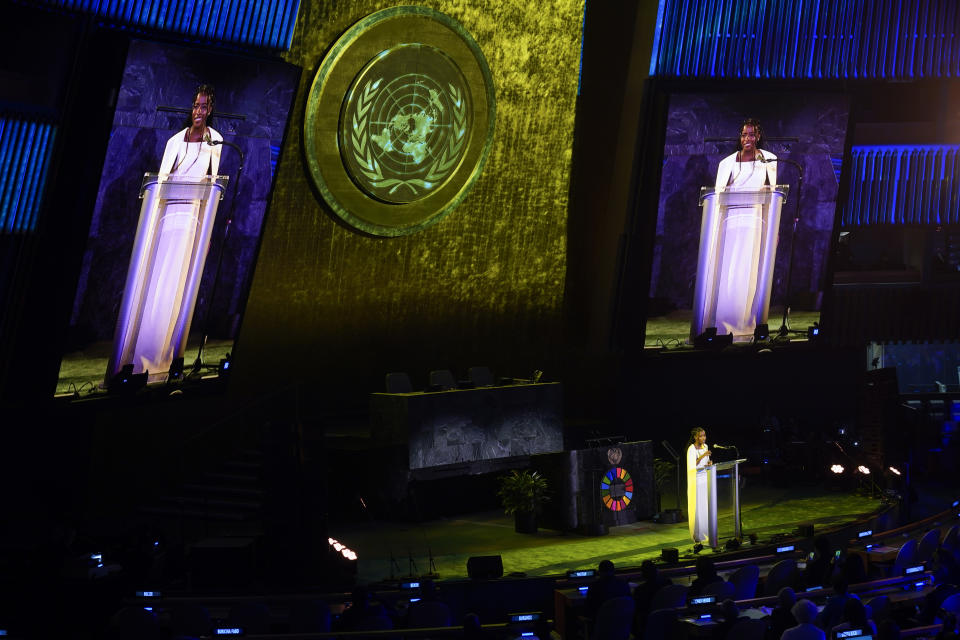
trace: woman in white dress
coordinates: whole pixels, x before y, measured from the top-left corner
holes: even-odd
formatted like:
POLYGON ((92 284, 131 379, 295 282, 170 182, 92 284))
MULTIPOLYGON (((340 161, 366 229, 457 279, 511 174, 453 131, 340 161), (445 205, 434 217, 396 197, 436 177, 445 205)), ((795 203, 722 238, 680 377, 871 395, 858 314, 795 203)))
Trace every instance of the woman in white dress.
MULTIPOLYGON (((729 208, 721 230, 723 245, 719 267, 716 321, 718 333, 752 337, 755 330, 758 265, 763 235, 761 206, 729 208)), ((748 119, 741 125, 737 151, 721 161, 718 167, 715 187, 716 191, 735 189, 757 190, 765 185, 776 186, 776 155, 759 147, 764 143, 762 128, 757 120, 748 119)))
POLYGON ((686 454, 688 500, 688 521, 690 534, 695 544, 708 542, 707 519, 708 498, 707 493, 707 478, 705 473, 698 473, 699 469, 711 464, 710 457, 711 453, 706 444, 706 434, 704 429, 699 427, 691 430, 691 434, 686 454))
MULTIPOLYGON (((195 247, 201 201, 196 200, 168 201, 158 225, 156 258, 146 284, 144 305, 133 358, 134 371, 165 375, 175 357, 182 356, 196 298, 186 299, 184 289, 188 270, 196 252, 202 252, 201 259, 205 258, 208 247, 195 247), (181 340, 173 334, 178 323, 184 327, 181 340)), ((166 145, 159 172, 161 181, 175 176, 180 180, 193 178, 199 181, 208 175, 217 175, 222 146, 209 145, 209 141, 223 141, 222 136, 207 124, 214 105, 213 87, 201 84, 196 93, 192 107, 190 125, 170 138, 166 145)))

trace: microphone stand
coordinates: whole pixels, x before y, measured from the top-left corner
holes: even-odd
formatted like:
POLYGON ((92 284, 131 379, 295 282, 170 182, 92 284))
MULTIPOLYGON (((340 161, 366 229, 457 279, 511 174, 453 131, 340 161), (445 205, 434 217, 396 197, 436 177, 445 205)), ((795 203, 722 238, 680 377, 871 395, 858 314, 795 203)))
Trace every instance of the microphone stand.
POLYGON ((209 335, 209 325, 213 303, 217 289, 222 262, 227 240, 239 193, 239 186, 244 164, 244 154, 241 148, 234 143, 224 140, 211 140, 208 136, 205 143, 211 146, 226 145, 237 151, 240 159, 235 181, 234 196, 230 203, 227 219, 225 223, 221 245, 216 267, 209 301, 204 315, 203 334, 199 347, 197 356, 192 367, 192 372, 197 373, 203 367, 202 354, 209 335))
MULTIPOLYGON (((795 237, 800 217, 800 207, 803 183, 803 167, 799 162, 785 158, 761 159, 761 163, 771 163, 785 162, 796 167, 799 175, 797 193, 797 203, 795 207, 788 259, 786 283, 786 288, 784 296, 784 306, 781 325, 777 332, 778 338, 787 338, 791 331, 788 326, 788 319, 790 308, 793 263, 796 244, 795 237)), ((794 333, 804 333, 799 330, 794 333)))

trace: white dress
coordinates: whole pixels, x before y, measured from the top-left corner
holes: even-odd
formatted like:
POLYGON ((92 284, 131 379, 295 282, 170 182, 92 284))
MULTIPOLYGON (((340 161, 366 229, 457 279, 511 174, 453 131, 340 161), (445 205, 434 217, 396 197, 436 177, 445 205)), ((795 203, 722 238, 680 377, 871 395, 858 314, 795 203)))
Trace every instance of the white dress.
MULTIPOLYGON (((157 226, 155 261, 146 283, 142 315, 136 340, 133 359, 135 373, 166 374, 174 358, 182 356, 185 345, 174 339, 174 331, 181 315, 192 313, 195 300, 186 300, 183 295, 187 273, 195 253, 199 250, 205 257, 208 247, 195 247, 201 202, 196 200, 178 201, 168 200, 157 226)), ((169 177, 201 179, 208 174, 216 175, 219 167, 221 147, 199 142, 186 142, 187 128, 168 139, 159 173, 162 179, 169 177)), ((222 140, 222 136, 208 126, 211 140, 222 140)), ((190 318, 185 318, 186 326, 184 337, 189 331, 190 318)))
POLYGON ((707 490, 707 473, 698 473, 698 470, 710 464, 710 456, 704 456, 697 464, 697 458, 702 451, 706 449, 706 444, 699 451, 695 444, 688 445, 686 457, 687 465, 688 511, 688 522, 690 534, 695 543, 708 543, 707 518, 708 501, 707 490))
MULTIPOLYGON (((752 336, 755 330, 756 316, 755 305, 757 290, 759 256, 763 239, 762 206, 729 208, 721 229, 722 244, 718 269, 716 316, 716 326, 719 334, 732 333, 736 336, 752 336)), ((758 190, 766 184, 776 185, 776 162, 737 162, 737 154, 731 154, 719 164, 716 185, 716 191, 731 189, 758 190)), ((758 156, 772 161, 777 157, 769 152, 758 150, 758 156)))

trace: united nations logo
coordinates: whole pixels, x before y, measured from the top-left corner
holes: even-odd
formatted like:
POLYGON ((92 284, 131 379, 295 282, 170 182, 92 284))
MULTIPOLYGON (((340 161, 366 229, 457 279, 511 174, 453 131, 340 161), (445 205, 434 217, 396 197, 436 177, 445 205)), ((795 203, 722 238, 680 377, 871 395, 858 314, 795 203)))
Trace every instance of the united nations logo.
POLYGON ((310 175, 325 201, 342 220, 361 231, 384 237, 414 233, 440 220, 461 202, 480 173, 491 145, 495 119, 494 93, 490 73, 480 49, 463 27, 450 17, 425 7, 396 7, 371 14, 349 29, 331 49, 318 71, 309 95, 304 122, 305 151, 310 175))
POLYGON ((610 447, 607 452, 608 461, 611 465, 616 466, 621 462, 622 458, 622 450, 617 447, 610 447))
POLYGON ((354 182, 373 197, 392 203, 407 203, 424 197, 442 185, 454 172, 463 156, 470 135, 471 113, 468 87, 458 68, 442 51, 426 45, 406 44, 384 52, 371 62, 356 79, 344 102, 339 140, 341 156, 354 182))

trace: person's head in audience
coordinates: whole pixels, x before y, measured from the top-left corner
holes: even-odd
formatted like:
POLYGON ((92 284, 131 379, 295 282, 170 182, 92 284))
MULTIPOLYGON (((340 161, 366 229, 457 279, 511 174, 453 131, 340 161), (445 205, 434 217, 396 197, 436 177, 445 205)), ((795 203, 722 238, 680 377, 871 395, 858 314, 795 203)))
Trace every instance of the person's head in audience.
POLYGON ((599 563, 598 568, 598 573, 600 577, 613 576, 615 571, 614 563, 608 559, 604 559, 599 563))
POLYGON ((709 557, 702 555, 698 557, 696 565, 696 573, 698 578, 710 578, 716 575, 715 565, 709 557))
POLYGON ((652 559, 645 559, 641 565, 641 574, 643 577, 645 582, 651 583, 655 582, 658 576, 658 570, 652 559))
POLYGON ((854 597, 850 597, 844 604, 843 613, 843 620, 849 624, 851 629, 858 628, 866 630, 868 626, 866 612, 864 607, 860 600, 854 597))
POLYGON ((791 612, 799 624, 812 624, 818 612, 817 606, 812 602, 806 599, 801 599, 794 604, 791 610, 791 612))
POLYGON ((814 548, 819 558, 829 557, 831 554, 831 547, 829 538, 823 534, 815 538, 814 543, 814 548))
POLYGON ((900 630, 896 623, 892 620, 887 619, 881 622, 878 627, 877 640, 900 640, 900 630))
POLYGON ((780 589, 777 595, 778 606, 783 609, 790 610, 796 602, 796 596, 794 591, 791 587, 787 586, 780 589))

